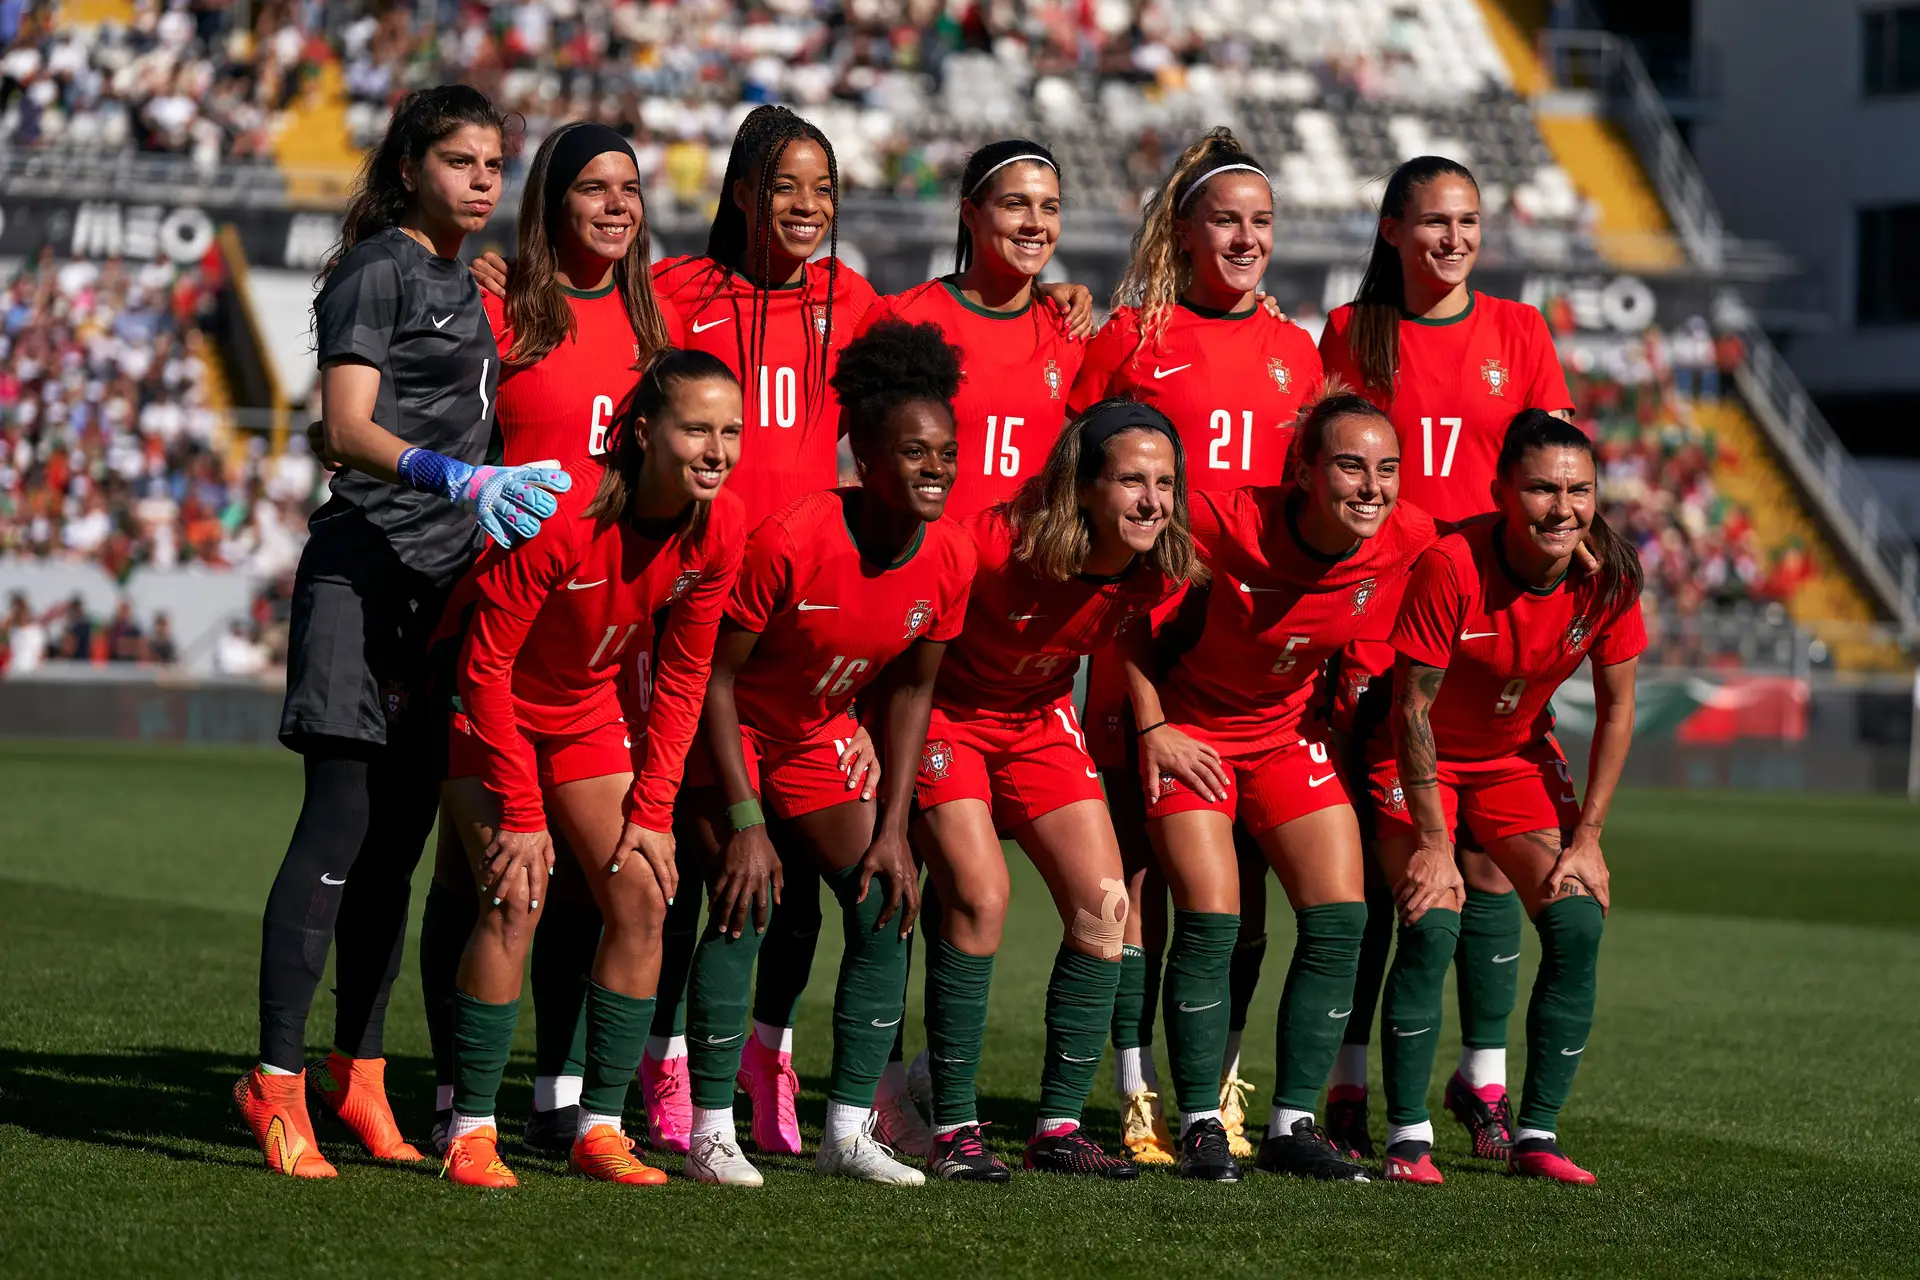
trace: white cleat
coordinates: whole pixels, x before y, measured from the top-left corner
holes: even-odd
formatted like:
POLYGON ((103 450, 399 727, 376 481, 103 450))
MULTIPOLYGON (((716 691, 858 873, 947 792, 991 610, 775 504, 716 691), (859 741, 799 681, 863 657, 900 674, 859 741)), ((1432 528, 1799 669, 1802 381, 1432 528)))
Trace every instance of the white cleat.
POLYGON ((921 1171, 895 1160, 890 1149, 864 1132, 845 1139, 833 1147, 821 1146, 816 1157, 816 1171, 822 1175, 846 1177, 883 1185, 915 1186, 924 1185, 925 1177, 921 1171))
POLYGON ((922 1116, 933 1116, 933 1087, 931 1079, 928 1050, 921 1050, 910 1063, 907 1070, 907 1086, 909 1095, 922 1116))
POLYGON ((935 1137, 932 1127, 916 1105, 910 1088, 886 1100, 876 1099, 874 1114, 873 1133, 880 1143, 913 1157, 924 1159, 931 1157, 935 1137))
POLYGON ((734 1141, 722 1135, 709 1133, 694 1137, 684 1164, 684 1174, 696 1181, 718 1185, 749 1187, 763 1186, 763 1176, 747 1159, 734 1141))

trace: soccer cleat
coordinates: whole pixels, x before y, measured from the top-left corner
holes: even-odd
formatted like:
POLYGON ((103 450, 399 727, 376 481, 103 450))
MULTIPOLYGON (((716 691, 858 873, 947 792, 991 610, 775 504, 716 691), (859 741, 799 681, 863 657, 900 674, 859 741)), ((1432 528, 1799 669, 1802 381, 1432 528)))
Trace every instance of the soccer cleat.
POLYGON ((1032 1137, 1025 1148, 1024 1168, 1034 1171, 1095 1177, 1115 1181, 1136 1181, 1140 1173, 1134 1164, 1108 1155, 1076 1125, 1058 1128, 1032 1137))
POLYGON ((1594 1174, 1576 1165, 1560 1151, 1555 1139, 1523 1139, 1512 1145, 1508 1170, 1513 1175, 1551 1180, 1574 1185, 1596 1185, 1597 1179, 1594 1174))
POLYGON ((305 1100, 305 1072, 288 1075, 269 1075, 256 1068, 235 1083, 231 1096, 265 1157, 269 1171, 298 1178, 336 1178, 337 1170, 322 1156, 312 1135, 305 1100))
POLYGON ((689 1151, 692 1123, 692 1110, 687 1059, 685 1055, 659 1060, 643 1053, 638 1071, 647 1113, 649 1143, 654 1149, 684 1154, 689 1151))
POLYGON ((1256 1167, 1265 1172, 1323 1180, 1365 1182, 1370 1180, 1364 1168, 1337 1151, 1321 1129, 1310 1118, 1295 1120, 1291 1133, 1267 1135, 1260 1148, 1256 1167))
POLYGON ((1430 1144, 1419 1141, 1405 1141, 1391 1145, 1386 1151, 1384 1165, 1384 1180, 1390 1182, 1404 1182, 1422 1185, 1442 1185, 1444 1178, 1431 1159, 1430 1144))
POLYGON ((933 1092, 928 1051, 920 1050, 907 1067, 907 1087, 916 1107, 922 1115, 930 1116, 934 1115, 933 1092))
POLYGON ((669 1178, 663 1170, 650 1166, 633 1154, 634 1141, 612 1125, 596 1124, 574 1141, 568 1157, 569 1168, 589 1178, 630 1186, 655 1186, 665 1184, 669 1178))
POLYGON ((458 1185, 501 1189, 518 1187, 517 1178, 499 1157, 497 1130, 488 1124, 449 1140, 441 1176, 458 1185))
POLYGON ((384 1160, 410 1163, 423 1161, 425 1157, 401 1135, 386 1096, 384 1085, 385 1058, 351 1059, 336 1052, 305 1073, 311 1097, 350 1130, 372 1156, 384 1160))
POLYGON ((1223 1078, 1220 1087, 1220 1104, 1222 1124, 1228 1136, 1230 1153, 1237 1159, 1252 1157, 1254 1151, 1244 1132, 1246 1098, 1254 1091, 1255 1086, 1232 1072, 1223 1078))
POLYGON ((572 1150, 578 1131, 580 1108, 576 1103, 544 1111, 535 1110, 530 1113, 523 1129, 522 1146, 537 1155, 555 1158, 566 1158, 572 1150))
POLYGON ((434 1112, 434 1119, 430 1132, 429 1143, 435 1157, 444 1160, 449 1145, 452 1121, 452 1110, 448 1109, 434 1112))
POLYGON ((876 1095, 874 1106, 874 1135, 879 1142, 907 1155, 922 1159, 931 1159, 934 1143, 934 1134, 931 1126, 919 1111, 908 1090, 904 1090, 884 1100, 876 1095))
POLYGON ((763 1176, 747 1159, 733 1140, 718 1133, 695 1135, 691 1142, 690 1150, 683 1167, 685 1175, 696 1181, 716 1185, 759 1187, 763 1185, 763 1176))
POLYGON ((1325 1131, 1329 1140, 1338 1151, 1354 1160, 1371 1160, 1375 1153, 1369 1130, 1369 1114, 1368 1091, 1364 1086, 1336 1085, 1329 1088, 1325 1131))
POLYGON ((749 1095, 752 1104, 751 1137, 756 1148, 766 1154, 801 1155, 801 1139, 795 1106, 799 1085, 789 1054, 766 1048, 755 1034, 749 1031, 736 1080, 739 1087, 749 1095))
POLYGON ((971 1122, 945 1135, 935 1136, 927 1170, 943 1180, 1003 1183, 1010 1181, 1011 1172, 985 1145, 980 1124, 971 1122))
POLYGON ((845 1177, 883 1185, 914 1186, 924 1185, 925 1176, 919 1171, 894 1159, 891 1150, 863 1131, 832 1146, 822 1145, 816 1156, 816 1172, 823 1175, 845 1177))
POLYGON ((1129 1151, 1133 1164, 1145 1166, 1167 1166, 1175 1163, 1174 1142, 1168 1129, 1158 1094, 1151 1090, 1141 1089, 1128 1094, 1125 1099, 1123 1127, 1123 1142, 1129 1151))
POLYGON ((1178 1171, 1182 1177, 1215 1182, 1236 1183, 1241 1180, 1241 1169, 1231 1154, 1225 1129, 1217 1119, 1203 1118, 1189 1125, 1181 1140, 1178 1171))
POLYGON ((1469 1133, 1473 1155, 1482 1159, 1505 1161, 1509 1159, 1512 1142, 1513 1120, 1510 1098, 1504 1085, 1490 1085, 1477 1089, 1470 1086, 1457 1071, 1449 1080, 1444 1095, 1444 1106, 1469 1133))

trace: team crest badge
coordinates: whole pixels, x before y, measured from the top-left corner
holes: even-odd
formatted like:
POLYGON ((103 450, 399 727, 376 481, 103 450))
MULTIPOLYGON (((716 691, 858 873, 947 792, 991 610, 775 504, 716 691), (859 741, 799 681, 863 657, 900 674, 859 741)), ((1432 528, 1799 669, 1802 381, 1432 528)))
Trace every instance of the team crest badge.
POLYGON ((1353 611, 1355 615, 1363 614, 1376 593, 1376 579, 1370 578, 1358 584, 1352 592, 1353 611))
POLYGON ((699 570, 692 570, 683 573, 677 577, 671 590, 671 600, 678 600, 699 581, 702 575, 699 570))
POLYGON ((1391 789, 1388 796, 1388 808, 1394 812, 1404 812, 1406 808, 1403 788, 1396 783, 1391 789))
POLYGON ((1590 637, 1590 631, 1588 621, 1584 615, 1573 619, 1568 628, 1565 639, 1567 651, 1571 653, 1578 652, 1586 643, 1590 637))
POLYGON ((952 750, 949 744, 943 740, 930 740, 924 745, 921 772, 934 781, 944 779, 948 776, 953 760, 952 750))
POLYGON ((931 600, 919 600, 912 605, 906 617, 906 638, 913 639, 930 623, 932 613, 931 600))
POLYGON ((1275 382, 1277 389, 1283 394, 1289 391, 1292 379, 1291 371, 1279 358, 1269 358, 1268 363, 1268 371, 1275 382))
POLYGON ((399 720, 406 714, 408 703, 408 695, 404 686, 396 683, 387 683, 382 690, 382 704, 386 718, 390 721, 399 720))
POLYGON ((828 309, 825 304, 815 304, 812 308, 813 323, 818 337, 824 341, 827 333, 828 309))
POLYGON ((1044 367, 1044 377, 1050 391, 1050 398, 1057 400, 1061 398, 1063 375, 1056 360, 1048 359, 1044 367))
POLYGON ((1480 372, 1490 394, 1504 398, 1506 389, 1511 384, 1511 376, 1507 369, 1496 359, 1488 359, 1482 367, 1480 372))

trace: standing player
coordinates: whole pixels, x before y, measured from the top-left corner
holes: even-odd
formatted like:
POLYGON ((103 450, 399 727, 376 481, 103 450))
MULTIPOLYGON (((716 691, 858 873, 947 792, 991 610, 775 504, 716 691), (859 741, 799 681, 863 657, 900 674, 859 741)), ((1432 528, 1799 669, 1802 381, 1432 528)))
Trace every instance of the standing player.
MULTIPOLYGON (((1481 238, 1479 191, 1470 171, 1451 160, 1430 156, 1411 159, 1394 170, 1382 195, 1376 239, 1355 302, 1333 310, 1320 340, 1325 365, 1390 414, 1401 441, 1403 496, 1443 521, 1457 522, 1489 510, 1494 463, 1509 420, 1520 408, 1540 408, 1570 419, 1572 403, 1546 322, 1535 308, 1474 292, 1469 283, 1481 238)), ((1516 999, 1521 909, 1512 887, 1484 853, 1461 852, 1467 886, 1457 962, 1464 1053, 1447 1090, 1447 1106, 1470 1132, 1476 1155, 1505 1160, 1512 1113, 1506 1089, 1506 1024, 1516 999)), ((1372 899, 1365 989, 1356 991, 1355 1012, 1330 1096, 1330 1132, 1348 1150, 1371 1152, 1366 1120, 1366 1047, 1391 931, 1390 898, 1378 887, 1372 899)), ((1389 669, 1390 646, 1364 645, 1344 657, 1346 695, 1389 669)), ((1361 728, 1372 722, 1384 733, 1384 707, 1361 712, 1361 728)))
MULTIPOLYGON (((1321 359, 1306 333, 1260 303, 1259 286, 1272 251, 1273 189, 1263 169, 1224 127, 1190 144, 1148 206, 1108 322, 1092 342, 1068 403, 1074 413, 1105 396, 1127 395, 1162 410, 1182 434, 1193 492, 1223 492, 1243 485, 1280 483, 1296 414, 1321 381, 1321 359)), ((1108 791, 1129 857, 1133 917, 1143 923, 1137 955, 1127 955, 1114 1032, 1121 1065, 1117 1080, 1127 1107, 1127 1143, 1142 1163, 1172 1163, 1157 1092, 1151 1049, 1152 990, 1157 983, 1164 896, 1151 880, 1136 799, 1120 778, 1126 773, 1125 695, 1117 661, 1109 654, 1096 657, 1090 670, 1086 720, 1095 761, 1111 776, 1108 791)), ((1264 943, 1265 879, 1250 876, 1245 918, 1252 933, 1235 969, 1256 968, 1264 943)), ((1238 1150, 1251 1154, 1240 1135, 1238 1072, 1229 1072, 1220 1093, 1231 1110, 1229 1129, 1238 1150)), ((1251 975, 1240 974, 1235 989, 1251 991, 1251 975)))
POLYGON ((662 1184, 666 1175, 634 1158, 620 1118, 652 1018, 664 915, 677 887, 671 813, 704 691, 720 611, 732 587, 744 531, 738 502, 720 490, 739 448, 741 401, 737 381, 710 355, 675 351, 657 357, 628 401, 597 493, 569 498, 557 529, 533 545, 484 557, 461 592, 458 614, 470 614, 460 661, 461 714, 454 718, 446 804, 491 908, 480 912, 462 959, 454 1003, 455 1087, 444 1174, 462 1185, 501 1187, 517 1183, 498 1155, 494 1103, 513 1040, 526 952, 539 919, 553 860, 550 824, 565 832, 603 919, 586 998, 585 1080, 569 1164, 588 1177, 630 1185, 662 1184), (658 654, 646 694, 646 733, 638 746, 621 708, 629 648, 658 654))
POLYGON ((1430 1158, 1432 1131, 1425 1104, 1441 1017, 1441 996, 1463 894, 1451 844, 1462 821, 1517 889, 1539 937, 1542 955, 1527 1015, 1528 1069, 1508 1166, 1514 1173, 1584 1185, 1596 1179, 1559 1152, 1555 1128, 1591 1030, 1598 951, 1610 885, 1599 837, 1631 743, 1637 658, 1647 643, 1639 603, 1642 576, 1637 554, 1597 513, 1596 458, 1585 433, 1541 410, 1528 409, 1515 416, 1496 461, 1497 518, 1474 521, 1434 545, 1413 573, 1391 640, 1396 650, 1392 753, 1376 752, 1372 772, 1381 859, 1403 922, 1383 1003, 1385 1088, 1389 1112, 1386 1178, 1428 1184, 1442 1181, 1430 1158), (1564 757, 1551 733, 1550 697, 1584 660, 1591 660, 1597 719, 1584 805, 1577 801, 1564 757), (1597 566, 1580 568, 1575 552, 1590 547, 1597 566))
POLYGON ((235 1086, 234 1097, 273 1172, 300 1177, 335 1176, 315 1142, 305 1097, 304 1031, 330 938, 339 937, 335 1051, 311 1078, 317 1092, 376 1157, 413 1161, 421 1155, 401 1138, 384 1093, 384 1008, 401 958, 411 876, 435 813, 442 723, 426 706, 426 644, 448 591, 472 561, 480 528, 502 543, 531 538, 556 507, 551 492, 569 486, 564 471, 484 466, 499 359, 475 286, 456 258, 465 236, 483 227, 496 201, 504 148, 503 118, 483 95, 461 85, 409 93, 362 172, 314 307, 324 409, 319 430, 324 457, 338 465, 329 501, 313 516, 296 583, 281 741, 304 756, 305 786, 300 817, 267 902, 262 929, 259 1065, 235 1086))
POLYGON ((1398 445, 1386 416, 1360 397, 1337 392, 1317 402, 1299 424, 1290 483, 1195 497, 1193 536, 1214 578, 1205 594, 1189 593, 1184 609, 1205 611, 1200 637, 1156 688, 1134 656, 1129 663, 1149 830, 1176 907, 1164 996, 1170 1063, 1183 1124, 1180 1170, 1187 1177, 1233 1182, 1238 1176, 1216 1098, 1228 1020, 1229 968, 1242 894, 1232 826, 1239 820, 1279 875, 1295 911, 1297 943, 1280 1003, 1273 1110, 1257 1163, 1263 1170, 1327 1179, 1364 1180, 1362 1168, 1337 1154, 1314 1123, 1314 1106, 1340 1045, 1366 915, 1359 829, 1318 711, 1326 660, 1347 644, 1434 538, 1434 522, 1416 508, 1397 502, 1398 445), (1177 780, 1197 755, 1202 761, 1199 788, 1177 780))
MULTIPOLYGON (((550 133, 533 157, 520 207, 518 264, 504 297, 487 292, 482 300, 504 363, 497 405, 502 457, 511 465, 553 458, 572 475, 600 476, 618 411, 655 355, 681 339, 679 316, 653 296, 647 227, 636 165, 628 141, 604 125, 574 123, 550 133)), ((600 928, 599 913, 562 836, 555 879, 533 947, 532 982, 537 1028, 533 1103, 523 1140, 537 1150, 564 1156, 574 1142, 583 1064, 584 1000, 600 928)), ((450 1022, 458 964, 473 926, 477 906, 467 856, 449 822, 443 824, 433 883, 423 917, 420 964, 437 1069, 436 1146, 442 1148, 451 1110, 453 1060, 450 1022)), ((641 670, 653 655, 628 648, 629 660, 641 670)), ((644 717, 632 717, 637 731, 644 731, 644 717)))
POLYGON ((1173 425, 1151 407, 1119 400, 1098 403, 1058 437, 1041 471, 1011 501, 978 514, 967 527, 980 558, 964 628, 943 663, 917 786, 921 829, 940 909, 928 930, 926 1009, 935 1137, 929 1169, 949 1179, 1005 1181, 1009 1174, 982 1141, 973 1084, 984 1036, 990 978, 1004 923, 1009 886, 1001 839, 1014 839, 1042 873, 1061 915, 1064 934, 1049 981, 1040 1112, 1025 1153, 1026 1168, 1125 1179, 1138 1176, 1134 1165, 1108 1156, 1081 1131, 1079 1120, 1111 1018, 1124 936, 1126 899, 1119 847, 1070 697, 1079 658, 1106 645, 1202 573, 1189 534, 1181 450, 1173 425))
POLYGON ((794 847, 823 873, 841 904, 845 949, 834 1007, 834 1063, 817 1170, 880 1183, 918 1185, 924 1176, 891 1158, 868 1134, 875 1092, 903 1015, 908 932, 918 907, 917 872, 906 842, 913 788, 944 644, 960 632, 976 555, 960 528, 940 517, 957 465, 950 401, 959 383, 958 354, 932 325, 877 325, 846 348, 834 375, 864 486, 803 497, 756 529, 718 643, 703 730, 719 785, 698 822, 709 853, 710 928, 696 952, 689 1001, 689 1041, 694 1110, 690 1176, 720 1184, 759 1185, 760 1175, 740 1152, 731 1103, 747 1026, 748 981, 770 898, 779 894, 781 865, 767 836, 767 814, 785 821, 794 847), (879 802, 849 796, 841 762, 857 726, 854 699, 877 681, 872 728, 884 761, 879 802))

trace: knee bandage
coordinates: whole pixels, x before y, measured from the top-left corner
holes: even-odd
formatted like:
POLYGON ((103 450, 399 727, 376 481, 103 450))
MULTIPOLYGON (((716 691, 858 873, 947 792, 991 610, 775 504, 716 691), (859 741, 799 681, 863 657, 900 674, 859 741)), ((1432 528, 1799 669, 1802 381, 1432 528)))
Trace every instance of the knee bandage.
POLYGON ((1082 944, 1095 950, 1104 959, 1115 959, 1122 953, 1127 905, 1126 887, 1123 881, 1104 877, 1098 884, 1104 894, 1098 918, 1083 909, 1077 909, 1071 926, 1072 936, 1082 944))

